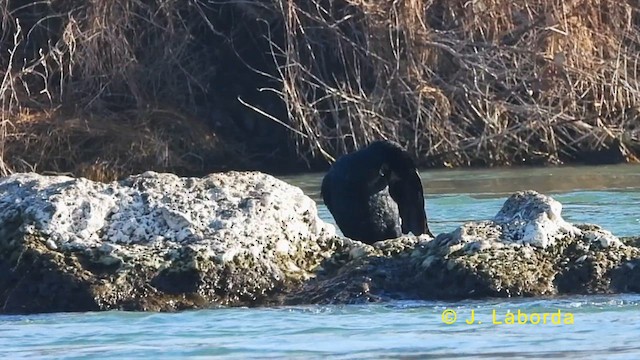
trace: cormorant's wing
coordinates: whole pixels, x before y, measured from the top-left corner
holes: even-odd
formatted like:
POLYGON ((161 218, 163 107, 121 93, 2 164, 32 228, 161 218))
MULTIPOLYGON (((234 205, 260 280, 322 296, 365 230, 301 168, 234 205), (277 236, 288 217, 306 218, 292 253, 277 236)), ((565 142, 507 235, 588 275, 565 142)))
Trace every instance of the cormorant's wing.
POLYGON ((331 183, 331 173, 327 173, 323 179, 321 186, 321 195, 323 199, 323 201, 325 205, 333 215, 333 211, 331 197, 332 186, 331 183))
POLYGON ((415 235, 428 234, 433 237, 427 225, 427 219, 424 207, 424 198, 421 180, 417 171, 411 171, 401 174, 396 174, 389 183, 389 193, 398 205, 400 216, 402 220, 402 232, 405 234, 411 232, 415 235))

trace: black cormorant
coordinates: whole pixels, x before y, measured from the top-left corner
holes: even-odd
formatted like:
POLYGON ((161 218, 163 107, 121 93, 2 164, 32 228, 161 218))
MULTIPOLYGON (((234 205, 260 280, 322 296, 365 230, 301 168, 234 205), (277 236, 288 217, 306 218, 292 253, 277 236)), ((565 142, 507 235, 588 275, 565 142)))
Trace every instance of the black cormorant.
POLYGON ((397 144, 389 141, 376 141, 363 149, 343 156, 336 161, 322 181, 321 194, 325 203, 343 234, 347 237, 370 244, 382 240, 399 237, 410 232, 417 235, 425 233, 433 237, 428 227, 421 181, 414 162, 409 154, 397 144))

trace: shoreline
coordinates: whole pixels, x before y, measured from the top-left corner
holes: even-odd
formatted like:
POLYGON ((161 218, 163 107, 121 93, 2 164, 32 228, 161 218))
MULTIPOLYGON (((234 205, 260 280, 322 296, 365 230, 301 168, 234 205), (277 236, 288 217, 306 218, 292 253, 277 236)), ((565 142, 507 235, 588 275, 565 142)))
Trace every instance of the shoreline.
MULTIPOLYGON (((169 169, 156 168, 151 171, 169 173, 189 177, 202 177, 214 173, 220 173, 234 171, 258 171, 275 176, 288 178, 315 174, 322 175, 328 171, 332 164, 319 162, 309 167, 303 163, 295 163, 302 160, 295 158, 282 158, 266 164, 253 164, 249 166, 233 166, 240 161, 230 159, 228 163, 218 163, 207 170, 195 171, 173 171, 169 169), (283 163, 287 165, 282 167, 283 163)), ((572 161, 561 163, 545 164, 531 163, 491 165, 476 165, 451 167, 441 166, 426 166, 424 161, 417 159, 418 172, 441 171, 474 171, 532 169, 554 169, 571 167, 582 168, 598 168, 606 166, 627 166, 631 167, 640 166, 640 163, 632 162, 606 162, 598 163, 579 161, 572 161)), ((106 180, 99 173, 96 178, 95 173, 75 173, 70 170, 57 171, 48 169, 42 163, 36 172, 45 175, 61 175, 85 178, 96 181, 108 181, 120 180, 130 176, 148 171, 148 169, 141 169, 129 172, 119 173, 117 177, 107 176, 106 180)))

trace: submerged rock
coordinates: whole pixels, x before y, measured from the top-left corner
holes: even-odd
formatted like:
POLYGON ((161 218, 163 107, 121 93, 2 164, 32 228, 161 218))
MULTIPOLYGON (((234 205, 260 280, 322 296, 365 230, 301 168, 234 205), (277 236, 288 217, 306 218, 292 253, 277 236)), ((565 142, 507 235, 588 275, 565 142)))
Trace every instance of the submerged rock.
POLYGON ((204 178, 186 178, 151 172, 108 184, 66 177, 17 174, 0 180, 0 313, 21 313, 120 309, 133 310, 170 310, 219 306, 367 302, 395 298, 418 299, 447 299, 640 291, 640 252, 637 239, 619 239, 597 225, 572 225, 561 218, 561 204, 549 197, 531 191, 515 193, 492 220, 466 223, 451 233, 441 234, 436 238, 407 236, 368 245, 336 236, 333 227, 317 218, 315 203, 299 189, 267 175, 255 172, 234 172, 210 175, 204 178))

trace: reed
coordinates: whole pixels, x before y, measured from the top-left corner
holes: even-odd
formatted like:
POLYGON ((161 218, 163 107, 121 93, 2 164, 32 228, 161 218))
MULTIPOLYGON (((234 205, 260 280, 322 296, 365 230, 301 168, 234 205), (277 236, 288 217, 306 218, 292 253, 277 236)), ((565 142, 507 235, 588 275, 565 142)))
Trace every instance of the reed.
POLYGON ((311 154, 342 154, 378 138, 392 139, 408 147, 425 164, 437 166, 502 165, 525 163, 558 163, 594 156, 603 150, 620 161, 637 161, 639 130, 638 110, 639 88, 638 78, 639 20, 637 2, 601 0, 566 1, 558 0, 529 0, 516 2, 505 0, 449 1, 413 0, 409 1, 355 0, 336 2, 313 0, 308 2, 294 1, 275 1, 284 19, 286 38, 285 47, 273 47, 285 60, 281 66, 282 92, 301 152, 311 148, 311 154))
POLYGON ((226 165, 252 167, 252 160, 271 156, 277 143, 283 143, 290 160, 308 162, 328 161, 378 138, 392 139, 409 148, 424 166, 508 165, 525 163, 553 164, 599 157, 604 161, 637 161, 640 153, 639 88, 640 17, 637 2, 629 0, 521 0, 449 0, 267 0, 257 1, 153 0, 63 0, 26 2, 7 0, 0 2, 0 174, 26 170, 62 172, 106 180, 149 169, 200 174, 226 165))

